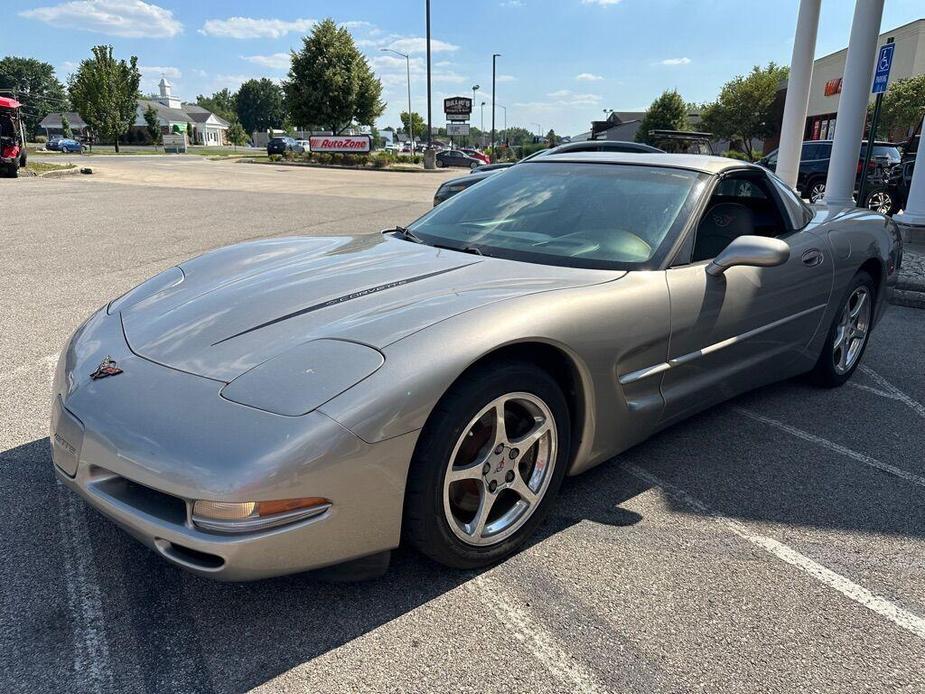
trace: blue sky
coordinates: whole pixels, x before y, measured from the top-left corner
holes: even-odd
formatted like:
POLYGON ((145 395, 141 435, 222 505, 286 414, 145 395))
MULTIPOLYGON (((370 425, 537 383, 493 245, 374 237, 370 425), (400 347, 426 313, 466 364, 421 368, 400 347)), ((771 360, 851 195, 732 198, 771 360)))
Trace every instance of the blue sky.
MULTIPOLYGON (((508 124, 569 134, 581 132, 606 109, 642 110, 665 88, 676 88, 688 101, 712 100, 726 79, 770 60, 789 65, 798 0, 432 0, 434 124, 443 123, 442 100, 444 96, 471 95, 471 85, 480 84, 473 124, 480 125, 478 104, 485 99, 485 125, 490 121, 491 53, 502 53, 498 61, 497 103, 506 106, 508 124)), ((137 55, 144 74, 142 89, 152 91, 163 72, 175 86, 174 92, 188 100, 254 77, 285 78, 289 49, 298 47, 315 20, 331 17, 349 28, 384 84, 388 108, 378 125, 395 125, 407 102, 404 60, 379 50, 388 46, 412 54, 412 100, 414 109, 425 113, 424 0, 267 0, 263 2, 186 0, 2 0, 3 55, 31 56, 51 63, 63 80, 96 43, 112 43, 118 56, 137 55)), ((823 0, 817 57, 846 46, 854 3, 850 0, 823 0)), ((923 0, 887 0, 882 25, 885 30, 925 16, 923 0)), ((498 127, 503 126, 503 111, 497 110, 498 127)))

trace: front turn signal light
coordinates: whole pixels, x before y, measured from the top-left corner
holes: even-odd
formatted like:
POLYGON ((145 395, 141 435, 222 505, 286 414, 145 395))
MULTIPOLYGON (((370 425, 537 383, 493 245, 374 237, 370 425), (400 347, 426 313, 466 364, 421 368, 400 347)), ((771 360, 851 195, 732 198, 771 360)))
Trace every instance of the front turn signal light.
POLYGON ((231 502, 200 500, 194 502, 192 512, 192 523, 199 528, 210 532, 239 533, 251 532, 296 522, 321 515, 333 506, 330 500, 318 496, 292 499, 251 502, 231 502))

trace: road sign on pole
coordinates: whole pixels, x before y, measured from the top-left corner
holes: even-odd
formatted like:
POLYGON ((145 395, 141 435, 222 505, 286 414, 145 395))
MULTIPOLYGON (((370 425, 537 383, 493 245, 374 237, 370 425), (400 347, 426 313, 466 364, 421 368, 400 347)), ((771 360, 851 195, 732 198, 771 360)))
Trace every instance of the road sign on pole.
POLYGON ((873 82, 872 91, 873 94, 880 94, 886 92, 889 75, 895 47, 895 43, 887 43, 881 47, 878 56, 876 66, 876 71, 873 82))

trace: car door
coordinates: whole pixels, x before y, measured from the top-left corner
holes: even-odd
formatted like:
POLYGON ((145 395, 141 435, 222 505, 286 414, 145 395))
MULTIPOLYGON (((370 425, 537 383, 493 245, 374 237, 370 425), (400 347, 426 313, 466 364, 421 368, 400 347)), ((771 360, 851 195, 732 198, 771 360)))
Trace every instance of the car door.
POLYGON ((827 304, 833 278, 833 263, 821 234, 816 234, 809 224, 812 213, 778 178, 751 168, 721 178, 694 231, 694 239, 666 272, 671 304, 671 332, 667 368, 663 373, 662 392, 665 402, 663 421, 668 423, 754 387, 785 378, 813 366, 806 349, 819 325, 827 304), (744 233, 782 238, 790 247, 790 257, 784 264, 774 267, 734 266, 718 277, 707 274, 705 269, 720 248, 703 245, 711 229, 742 209, 747 208, 751 214, 741 213, 744 233))

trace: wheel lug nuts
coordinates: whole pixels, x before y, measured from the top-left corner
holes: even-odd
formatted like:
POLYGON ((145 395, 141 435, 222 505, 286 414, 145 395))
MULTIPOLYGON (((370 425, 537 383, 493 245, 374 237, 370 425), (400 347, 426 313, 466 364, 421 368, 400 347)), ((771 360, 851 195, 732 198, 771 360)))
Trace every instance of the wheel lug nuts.
POLYGON ((509 458, 513 460, 513 459, 517 458, 519 454, 519 450, 516 448, 514 448, 510 450, 509 454, 509 458))
POLYGON ((489 463, 485 463, 482 469, 482 473, 483 475, 487 475, 490 471, 491 467, 489 463))
POLYGON ((493 493, 496 491, 497 485, 497 481, 493 480, 489 483, 488 487, 489 491, 493 493))
POLYGON ((507 472, 506 477, 506 482, 510 483, 514 480, 515 474, 513 470, 511 470, 507 472))
POLYGON ((499 444, 495 447, 494 451, 495 455, 499 455, 503 452, 504 448, 503 444, 499 444))

